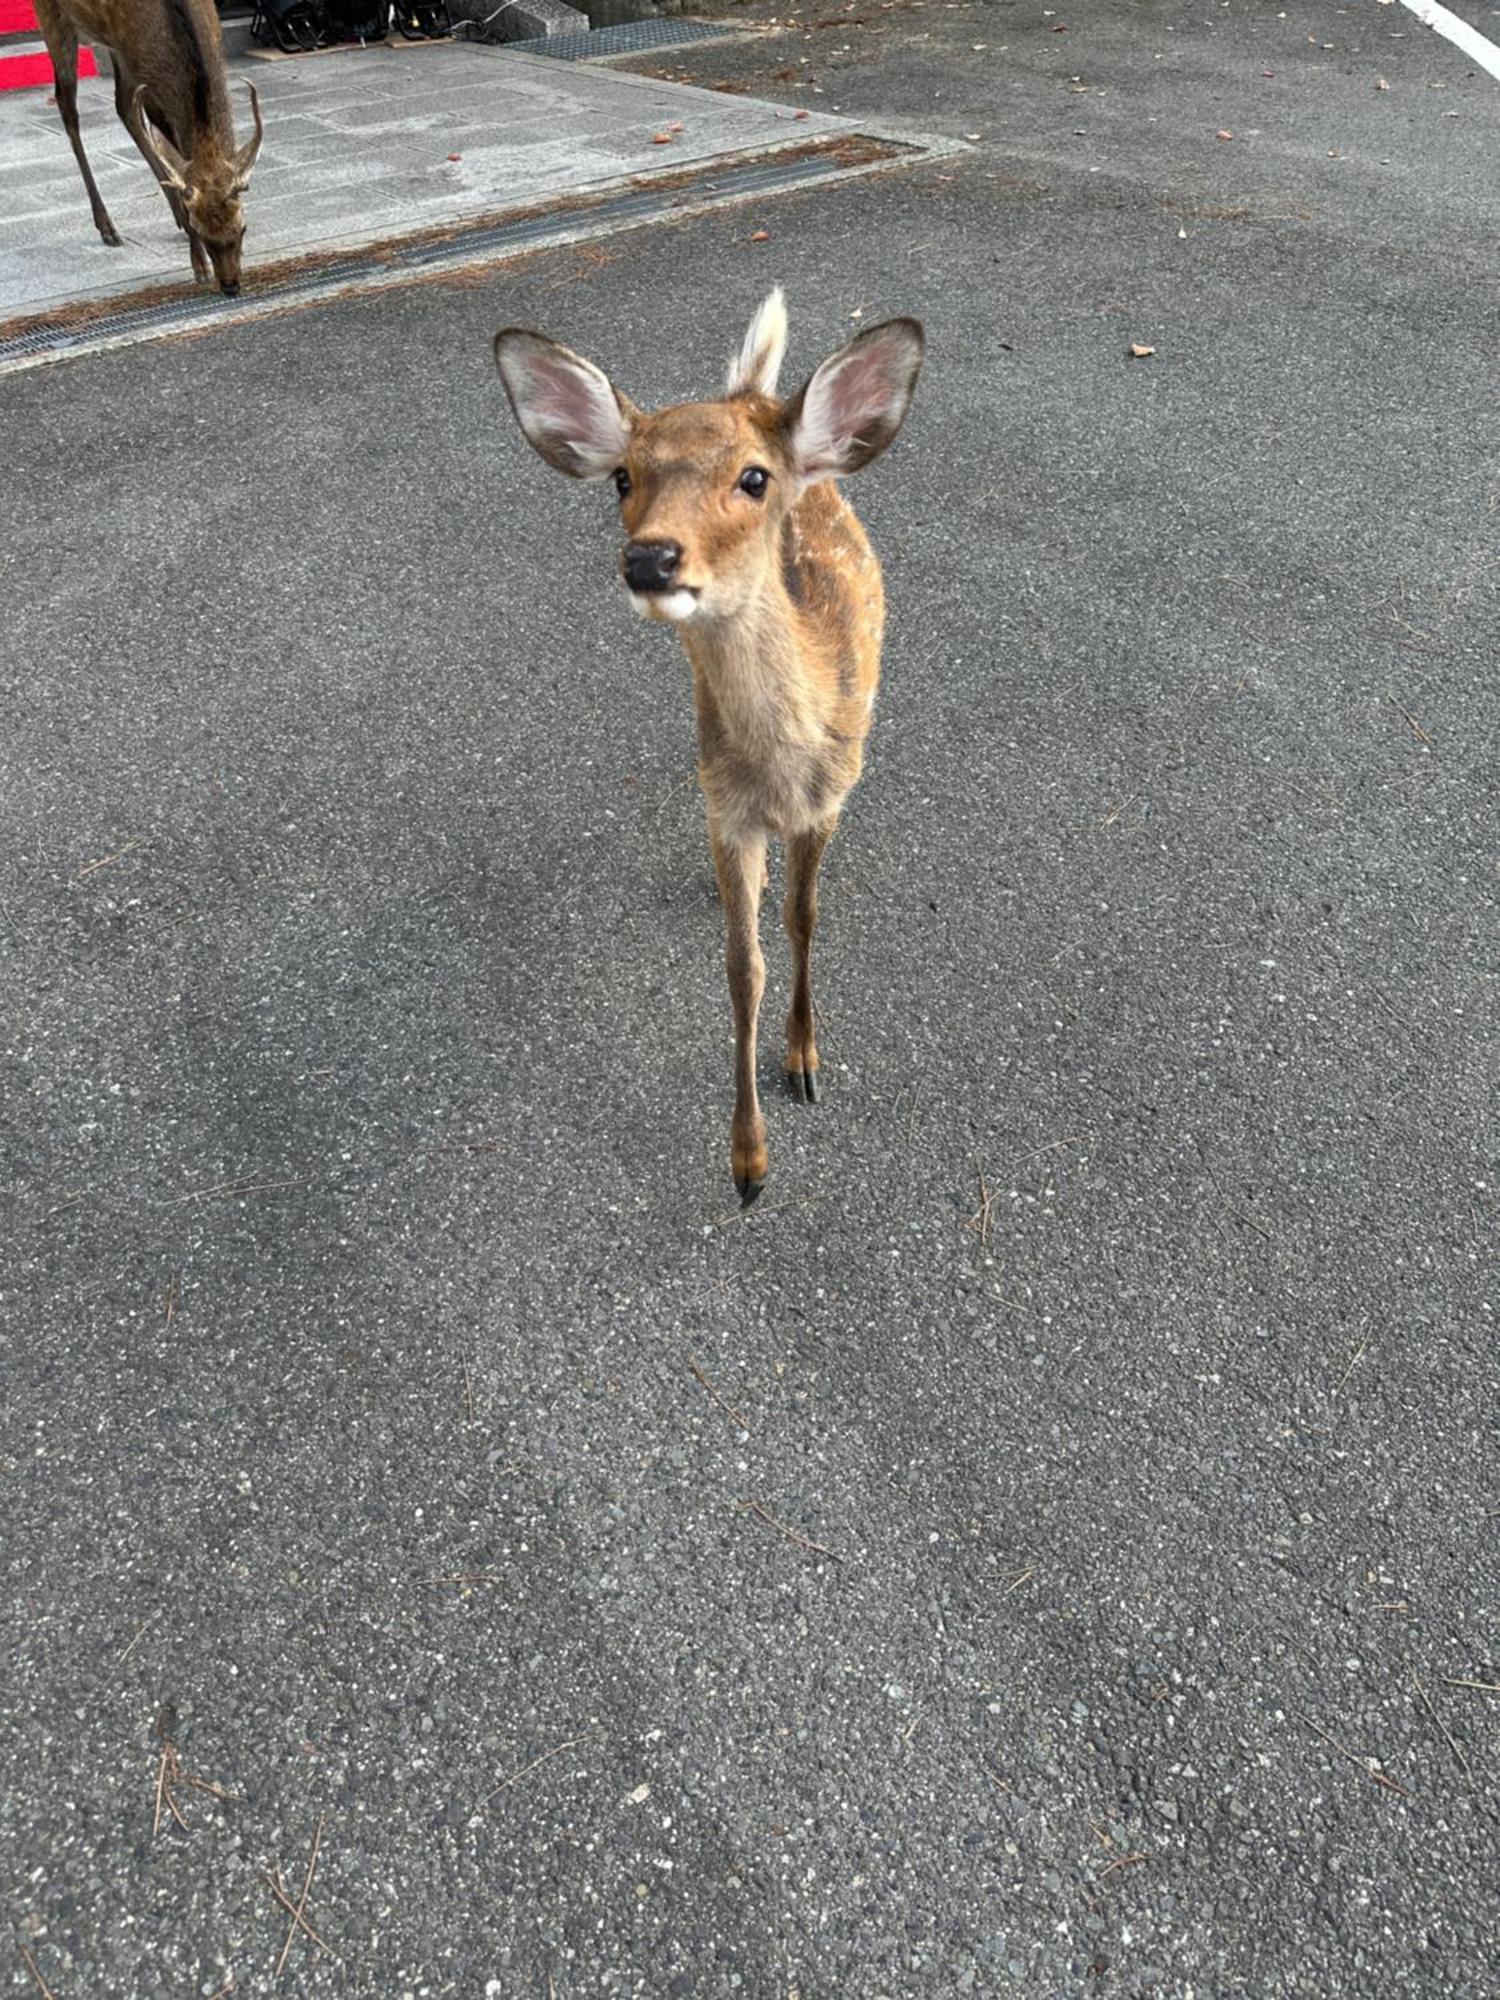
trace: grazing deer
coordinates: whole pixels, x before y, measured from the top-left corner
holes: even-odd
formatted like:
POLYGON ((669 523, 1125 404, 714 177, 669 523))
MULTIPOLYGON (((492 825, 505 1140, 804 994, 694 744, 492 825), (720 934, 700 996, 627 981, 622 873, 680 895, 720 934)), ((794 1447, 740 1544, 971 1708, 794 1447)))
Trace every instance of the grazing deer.
POLYGON ((758 917, 770 835, 785 841, 788 877, 784 917, 795 961, 785 1060, 793 1094, 816 1103, 819 1066, 808 970, 820 861, 860 770, 878 683, 884 612, 881 570, 858 520, 832 481, 873 461, 897 436, 924 354, 921 325, 903 317, 872 327, 827 359, 788 402, 775 393, 788 327, 780 288, 761 305, 730 368, 724 399, 641 412, 591 363, 536 332, 505 329, 495 339, 496 364, 523 434, 550 466, 579 479, 614 478, 626 538, 620 572, 640 615, 677 624, 693 670, 702 786, 714 863, 727 924, 727 967, 736 1030, 736 1092, 731 1135, 731 1170, 745 1206, 758 1196, 769 1170, 766 1131, 756 1091, 757 1016, 764 984, 758 917))
POLYGON ((159 181, 177 223, 188 235, 195 279, 206 283, 210 265, 221 290, 233 297, 239 290, 244 224, 241 199, 265 132, 255 87, 247 85, 255 128, 253 137, 236 150, 218 20, 212 0, 35 0, 37 16, 54 68, 56 101, 88 194, 95 225, 106 246, 118 247, 121 241, 99 193, 82 143, 77 108, 77 55, 80 38, 108 48, 113 63, 116 111, 159 181))

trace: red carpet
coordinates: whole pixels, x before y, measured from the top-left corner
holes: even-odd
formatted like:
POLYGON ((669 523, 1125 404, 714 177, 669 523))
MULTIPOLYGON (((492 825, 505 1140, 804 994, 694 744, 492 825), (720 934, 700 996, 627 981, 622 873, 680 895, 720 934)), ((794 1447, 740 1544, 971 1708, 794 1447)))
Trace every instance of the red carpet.
MULTIPOLYGON (((10 54, 0 43, 0 90, 51 86, 54 81, 50 61, 43 49, 24 48, 10 54)), ((38 35, 37 24, 30 0, 0 0, 0 35, 15 34, 38 35)), ((91 50, 85 47, 79 51, 78 73, 82 77, 97 75, 97 67, 91 50)))

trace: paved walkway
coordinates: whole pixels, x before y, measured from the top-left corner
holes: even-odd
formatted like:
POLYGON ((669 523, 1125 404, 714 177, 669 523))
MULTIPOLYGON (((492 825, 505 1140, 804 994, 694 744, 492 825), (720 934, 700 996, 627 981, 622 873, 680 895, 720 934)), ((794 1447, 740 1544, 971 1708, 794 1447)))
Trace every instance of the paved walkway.
MULTIPOLYGON (((320 248, 346 248, 610 184, 846 128, 827 116, 797 117, 789 107, 481 45, 431 44, 352 49, 301 60, 269 61, 251 56, 232 64, 236 116, 250 129, 243 81, 254 81, 263 101, 267 134, 248 200, 247 268, 320 248), (678 126, 668 144, 655 144, 655 134, 678 126)), ((111 82, 105 77, 79 86, 85 145, 125 248, 105 249, 92 227, 81 181, 48 92, 17 93, 0 101, 0 317, 47 309, 188 275, 187 251, 146 168, 114 114, 111 82)))

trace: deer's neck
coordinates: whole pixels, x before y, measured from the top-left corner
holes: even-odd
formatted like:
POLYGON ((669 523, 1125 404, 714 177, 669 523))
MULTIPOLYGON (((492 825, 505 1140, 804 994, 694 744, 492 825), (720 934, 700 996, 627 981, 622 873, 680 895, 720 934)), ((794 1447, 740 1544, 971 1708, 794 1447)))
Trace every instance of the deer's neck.
POLYGON ((200 166, 206 159, 228 155, 234 148, 234 135, 217 17, 191 0, 161 0, 161 38, 152 42, 140 63, 140 80, 148 85, 148 109, 153 102, 179 128, 169 135, 178 149, 200 166))
POLYGON ((797 611, 779 577, 769 576, 754 597, 733 618, 685 627, 682 636, 697 678, 727 736, 744 749, 791 741, 811 744, 818 735, 820 723, 816 693, 805 668, 797 611))

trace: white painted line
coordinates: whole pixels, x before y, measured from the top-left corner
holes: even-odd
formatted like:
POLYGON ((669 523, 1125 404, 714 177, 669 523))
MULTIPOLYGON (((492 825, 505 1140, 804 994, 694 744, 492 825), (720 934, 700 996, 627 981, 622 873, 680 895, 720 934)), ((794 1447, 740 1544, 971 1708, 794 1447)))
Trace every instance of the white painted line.
POLYGON ((1500 82, 1500 48, 1436 0, 1401 0, 1403 4, 1426 26, 1450 41, 1481 68, 1500 82))

